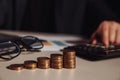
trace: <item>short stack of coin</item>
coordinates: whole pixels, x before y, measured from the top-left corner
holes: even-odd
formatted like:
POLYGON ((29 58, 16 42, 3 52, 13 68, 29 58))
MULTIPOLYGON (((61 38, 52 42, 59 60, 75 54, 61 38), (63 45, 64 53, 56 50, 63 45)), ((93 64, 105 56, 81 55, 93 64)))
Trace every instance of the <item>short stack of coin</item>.
POLYGON ((74 55, 76 55, 75 51, 71 50, 64 50, 63 53, 63 67, 68 69, 72 69, 76 68, 76 56, 74 55))
POLYGON ((7 67, 7 68, 11 70, 13 70, 20 71, 24 69, 24 65, 22 64, 12 64, 7 67))
POLYGON ((63 55, 61 54, 51 54, 51 68, 56 69, 62 69, 63 67, 63 55))
POLYGON ((38 68, 45 69, 51 68, 50 67, 50 59, 47 57, 39 57, 37 58, 38 64, 38 68))
POLYGON ((33 69, 37 68, 37 62, 33 60, 26 60, 28 61, 24 61, 24 67, 27 69, 33 69))

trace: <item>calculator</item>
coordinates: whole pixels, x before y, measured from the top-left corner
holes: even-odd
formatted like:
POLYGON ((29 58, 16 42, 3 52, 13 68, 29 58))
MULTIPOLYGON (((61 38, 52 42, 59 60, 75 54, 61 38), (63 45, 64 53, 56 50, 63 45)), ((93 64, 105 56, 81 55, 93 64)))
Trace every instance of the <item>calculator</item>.
POLYGON ((110 46, 106 48, 103 44, 99 43, 95 45, 87 43, 83 43, 85 44, 80 44, 78 45, 65 47, 64 50, 69 49, 67 50, 72 50, 76 51, 76 55, 82 58, 89 60, 100 60, 113 58, 120 57, 120 45, 110 45, 110 46))

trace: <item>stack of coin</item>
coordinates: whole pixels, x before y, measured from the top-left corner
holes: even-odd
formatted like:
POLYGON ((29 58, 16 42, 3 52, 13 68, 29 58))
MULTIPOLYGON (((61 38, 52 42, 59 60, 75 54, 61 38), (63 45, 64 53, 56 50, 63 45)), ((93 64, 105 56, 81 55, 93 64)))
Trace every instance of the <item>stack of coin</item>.
POLYGON ((33 69, 37 68, 37 62, 33 60, 26 60, 28 61, 24 61, 24 67, 27 69, 33 69))
POLYGON ((71 50, 64 50, 63 53, 63 67, 68 69, 72 69, 76 67, 76 55, 75 51, 71 50))
POLYGON ((24 65, 22 64, 12 64, 6 68, 9 68, 7 69, 19 71, 23 69, 24 69, 24 65))
POLYGON ((51 54, 51 68, 58 69, 62 69, 63 67, 63 55, 61 54, 51 54))
POLYGON ((50 59, 47 57, 39 57, 37 58, 38 64, 38 68, 45 69, 51 68, 50 67, 50 59))

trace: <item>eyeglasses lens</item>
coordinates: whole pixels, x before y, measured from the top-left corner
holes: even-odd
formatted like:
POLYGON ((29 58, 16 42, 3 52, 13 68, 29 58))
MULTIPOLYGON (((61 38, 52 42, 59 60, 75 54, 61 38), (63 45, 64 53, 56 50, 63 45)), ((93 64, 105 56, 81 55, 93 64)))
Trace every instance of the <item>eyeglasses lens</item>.
POLYGON ((14 43, 9 41, 9 42, 0 43, 0 58, 8 60, 13 58, 19 55, 20 51, 20 48, 14 43))
POLYGON ((26 36, 22 38, 21 37, 21 41, 22 41, 24 46, 28 49, 41 49, 43 47, 42 40, 41 42, 38 38, 30 36, 26 36))

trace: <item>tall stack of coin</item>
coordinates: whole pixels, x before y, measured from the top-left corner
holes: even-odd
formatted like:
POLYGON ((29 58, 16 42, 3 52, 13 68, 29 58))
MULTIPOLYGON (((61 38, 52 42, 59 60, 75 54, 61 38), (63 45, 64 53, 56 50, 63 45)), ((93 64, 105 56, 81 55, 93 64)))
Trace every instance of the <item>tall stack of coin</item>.
POLYGON ((61 54, 51 54, 51 68, 58 69, 62 69, 63 67, 63 55, 61 54))
POLYGON ((75 51, 71 50, 64 50, 63 53, 63 67, 68 69, 72 69, 76 67, 76 55, 75 51))
POLYGON ((24 61, 24 67, 27 69, 33 69, 37 68, 37 62, 33 60, 26 60, 28 61, 24 61))
POLYGON ((39 57, 37 58, 38 64, 38 68, 45 69, 51 68, 50 67, 50 59, 47 57, 39 57))

